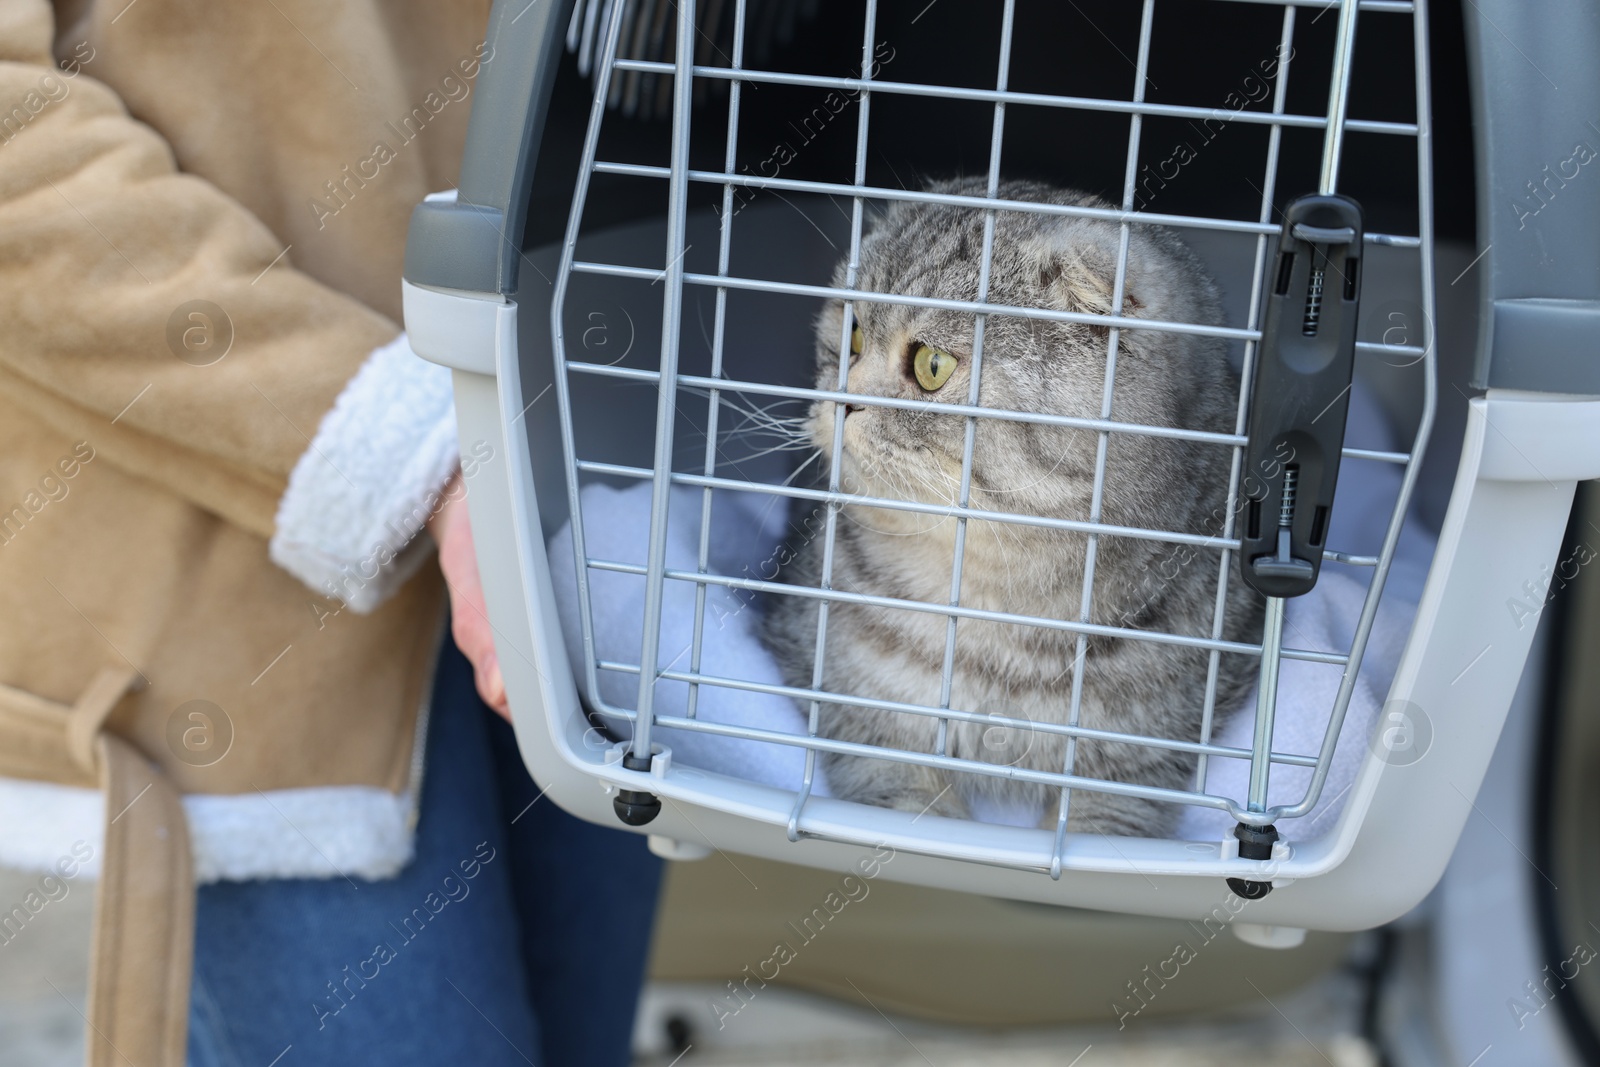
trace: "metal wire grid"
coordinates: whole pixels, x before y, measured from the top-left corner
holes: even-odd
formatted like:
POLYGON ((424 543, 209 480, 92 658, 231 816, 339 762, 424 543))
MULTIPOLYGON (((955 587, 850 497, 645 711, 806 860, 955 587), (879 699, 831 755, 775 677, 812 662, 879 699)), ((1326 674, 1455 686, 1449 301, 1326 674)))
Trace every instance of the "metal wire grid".
MULTIPOLYGON (((1126 101, 1013 92, 1007 88, 1015 0, 1004 3, 997 85, 992 91, 872 80, 877 2, 868 0, 862 42, 862 77, 842 78, 745 69, 747 0, 735 0, 733 53, 728 67, 693 64, 694 0, 680 0, 674 64, 617 58, 622 2, 609 5, 590 121, 555 289, 551 322, 560 428, 565 456, 589 700, 597 711, 635 723, 631 753, 648 759, 654 725, 804 747, 805 772, 787 823, 790 840, 801 837, 820 750, 1059 786, 1060 798, 1048 870, 1056 878, 1066 865, 1066 829, 1073 789, 1086 789, 1220 809, 1255 825, 1308 814, 1320 797, 1430 430, 1436 381, 1431 328, 1421 345, 1356 344, 1358 351, 1413 357, 1424 370, 1423 410, 1414 444, 1406 453, 1344 448, 1344 457, 1405 465, 1401 488, 1378 556, 1326 551, 1323 558, 1372 570, 1352 646, 1343 654, 1281 646, 1279 656, 1340 666, 1343 677, 1320 749, 1315 755, 1270 751, 1270 704, 1254 751, 1212 743, 1219 661, 1222 652, 1263 656, 1263 645, 1222 640, 1228 569, 1232 563, 1248 400, 1269 244, 1281 133, 1284 128, 1320 128, 1325 132, 1324 185, 1335 175, 1344 132, 1355 131, 1413 138, 1418 160, 1418 235, 1366 233, 1365 244, 1416 250, 1424 323, 1433 322, 1432 222, 1426 1, 1362 0, 1360 11, 1412 15, 1418 121, 1406 123, 1344 119, 1350 64, 1336 70, 1329 116, 1290 115, 1284 109, 1298 7, 1335 7, 1319 0, 1284 0, 1280 59, 1271 112, 1235 111, 1229 119, 1270 126, 1259 217, 1252 221, 1135 212, 1133 202, 1142 120, 1147 115, 1211 119, 1210 109, 1144 101, 1155 0, 1143 0, 1135 89, 1126 101), (968 402, 940 407, 966 420, 959 502, 945 505, 845 493, 839 485, 843 419, 837 417, 827 489, 804 489, 718 476, 716 458, 721 393, 894 407, 924 407, 924 402, 846 392, 847 360, 834 390, 792 387, 724 378, 724 338, 730 289, 969 311, 976 321, 968 402), (1252 234, 1256 240, 1247 327, 1237 328, 989 304, 986 299, 996 208, 1115 221, 1121 233, 1111 307, 1122 308, 1131 225, 1160 224, 1252 234), (1068 723, 1061 725, 949 708, 957 624, 962 618, 1029 625, 1075 633, 1078 668, 1091 635, 1202 648, 1210 654, 1199 742, 1081 727, 1082 669, 1074 670, 1068 723), (1005 112, 1010 103, 1128 113, 1130 130, 1121 206, 1117 210, 997 200, 1005 112), (1232 434, 1128 424, 1110 418, 1120 329, 1164 330, 1244 341, 1243 383, 1232 434), (938 194, 866 186, 867 139, 873 93, 894 93, 991 102, 993 121, 985 196, 938 194), (1099 419, 978 407, 985 317, 994 314, 1106 326, 1107 366, 1099 419), (1141 434, 1232 448, 1228 517, 1221 537, 1110 525, 1100 521, 1109 434, 1141 434), (978 300, 965 301, 855 290, 867 199, 957 204, 985 211, 978 300), (970 495, 975 426, 979 417, 1071 427, 1097 433, 1095 483, 1088 521, 974 509, 970 495), (735 174, 741 88, 747 83, 807 86, 859 94, 854 182, 845 184, 735 174), (1096 548, 1103 535, 1220 549, 1211 636, 1205 638, 1090 623, 1096 548), (822 690, 828 608, 835 602, 935 613, 949 618, 938 708, 822 690), (966 525, 973 518, 1084 533, 1088 544, 1080 610, 1077 619, 1054 619, 967 607, 959 604, 966 525), (852 205, 845 286, 837 288, 730 275, 734 190, 747 187, 849 197, 852 205), (847 503, 953 518, 957 533, 948 603, 916 602, 830 588, 837 510, 847 503), (819 601, 814 675, 808 689, 701 673, 706 590, 710 587, 813 597, 819 601), (816 589, 708 572, 712 494, 715 488, 768 494, 826 504, 822 577, 816 589), (1079 738, 1139 745, 1195 754, 1201 784, 1211 757, 1247 759, 1263 784, 1271 764, 1313 769, 1301 801, 1264 808, 1201 792, 1085 778, 1072 772, 1079 738), (567 287, 574 272, 663 283, 663 342, 658 371, 569 359, 562 329, 567 287), (667 246, 662 270, 575 259, 590 179, 596 173, 658 178, 668 182, 667 246), (658 398, 653 469, 593 461, 578 456, 568 375, 594 375, 655 385, 658 398), (672 158, 667 168, 596 159, 608 83, 618 72, 674 75, 672 158), (588 557, 584 546, 580 474, 647 480, 653 486, 647 560, 644 566, 588 557), (588 569, 642 575, 646 579, 644 634, 638 664, 597 659, 588 569), (1065 735, 1068 755, 1058 773, 952 758, 946 748, 950 720, 1065 735), (835 700, 859 707, 937 717, 937 752, 920 754, 819 737, 819 704, 835 700), (791 697, 809 709, 806 736, 699 720, 694 713, 701 684, 791 697), (727 80, 728 131, 722 172, 688 168, 692 78, 727 80), (688 183, 715 183, 723 188, 716 275, 684 270, 688 183), (714 288, 715 307, 709 376, 679 373, 677 337, 685 285, 714 288), (694 582, 696 611, 688 670, 661 668, 658 655, 664 582, 694 582), (669 491, 674 484, 702 489, 697 569, 689 572, 665 565, 669 491), (710 398, 702 474, 673 471, 675 402, 680 388, 705 390, 710 398), (599 670, 638 676, 637 707, 616 707, 600 698, 599 670), (688 714, 674 717, 653 711, 657 678, 689 684, 688 714)), ((838 351, 849 343, 847 316, 838 351)))

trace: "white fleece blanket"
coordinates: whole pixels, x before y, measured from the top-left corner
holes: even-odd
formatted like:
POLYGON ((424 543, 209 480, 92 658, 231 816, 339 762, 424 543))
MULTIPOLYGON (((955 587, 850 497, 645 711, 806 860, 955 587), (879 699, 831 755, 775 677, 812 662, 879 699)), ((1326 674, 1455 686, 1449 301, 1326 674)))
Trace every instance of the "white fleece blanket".
MULTIPOLYGON (((1413 618, 1434 546, 1433 536, 1413 521, 1403 534, 1321 799, 1306 820, 1279 826, 1286 836, 1306 838, 1331 828, 1361 761, 1413 618)), ((726 576, 772 579, 786 525, 788 501, 763 494, 714 492, 707 570, 726 576)), ((751 593, 708 585, 699 673, 751 682, 782 685, 779 668, 757 636, 760 601, 751 593)), ((803 748, 658 727, 653 736, 672 748, 674 762, 788 789, 797 789, 803 775, 803 748)), ((1327 563, 1313 592, 1287 602, 1285 647, 1325 651, 1348 651, 1371 570, 1327 563)), ((1347 459, 1342 469, 1327 543, 1341 552, 1376 554, 1397 496, 1402 469, 1392 464, 1347 459)), ((1315 756, 1320 748, 1341 676, 1338 666, 1286 659, 1282 662, 1274 741, 1275 751, 1315 756)), ((640 565, 646 560, 651 488, 643 483, 620 489, 595 483, 581 492, 588 557, 640 565)), ((598 659, 638 663, 646 582, 643 576, 590 569, 588 574, 598 659)), ((701 684, 696 711, 699 719, 805 736, 806 718, 790 698, 701 684)), ((690 582, 666 581, 659 655, 662 670, 690 671, 697 588, 690 582)), ((570 526, 562 526, 550 543, 551 570, 566 643, 576 676, 584 679, 583 649, 570 526)), ((697 570, 703 491, 685 486, 671 492, 666 563, 669 569, 697 570)), ((1394 446, 1377 406, 1359 389, 1352 394, 1347 446, 1389 450, 1394 446)), ((1254 690, 1234 709, 1221 709, 1214 742, 1247 750, 1252 746, 1254 690)), ((1248 761, 1212 757, 1205 791, 1243 801, 1248 783, 1248 761)), ((1193 840, 1218 840, 1230 832, 1234 822, 1221 811, 1188 806, 1179 835, 1193 840)), ((1302 798, 1311 770, 1274 764, 1268 803, 1289 804, 1302 798)), ((600 696, 611 706, 633 709, 637 702, 638 675, 599 671, 600 696)), ((690 701, 688 683, 662 679, 654 689, 657 715, 685 715, 690 701)), ((1036 826, 1038 811, 997 809, 974 812, 982 821, 1036 826)), ((814 792, 829 795, 821 773, 814 792)))

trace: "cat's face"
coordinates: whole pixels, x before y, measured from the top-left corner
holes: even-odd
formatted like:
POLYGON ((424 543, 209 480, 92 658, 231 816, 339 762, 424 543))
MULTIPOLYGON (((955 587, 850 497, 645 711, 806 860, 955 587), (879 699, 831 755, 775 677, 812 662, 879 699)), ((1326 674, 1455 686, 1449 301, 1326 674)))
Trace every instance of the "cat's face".
MULTIPOLYGON (((1105 327, 991 314, 984 318, 979 388, 973 392, 975 315, 971 312, 862 301, 827 304, 817 323, 818 388, 839 390, 841 351, 849 364, 845 391, 907 401, 906 407, 856 406, 845 416, 840 486, 847 492, 952 505, 959 496, 968 420, 949 405, 1094 418, 1102 417, 1109 336, 1105 327)), ((1109 314, 1120 230, 1114 222, 996 211, 986 300, 989 304, 1109 314)), ((985 416, 973 427, 972 505, 979 508, 1076 518, 1087 514, 1098 442, 1095 431, 985 416)), ((856 288, 874 292, 976 301, 985 213, 965 208, 897 204, 863 240, 856 288)), ((1212 340, 1156 331, 1120 331, 1113 420, 1192 428, 1226 429, 1228 368, 1220 347, 1212 340)), ((1187 249, 1170 236, 1132 227, 1122 315, 1173 321, 1219 323, 1214 288, 1187 249)), ((1119 434, 1115 451, 1145 493, 1181 490, 1179 463, 1163 478, 1162 443, 1119 434)), ((1001 198, 1099 206, 1103 203, 1070 191, 1019 183, 1000 187, 1001 198)), ((832 458, 837 405, 819 401, 811 409, 811 439, 832 458)), ((983 195, 981 181, 935 184, 933 191, 983 195)), ((841 265, 834 284, 843 287, 847 278, 841 265)))

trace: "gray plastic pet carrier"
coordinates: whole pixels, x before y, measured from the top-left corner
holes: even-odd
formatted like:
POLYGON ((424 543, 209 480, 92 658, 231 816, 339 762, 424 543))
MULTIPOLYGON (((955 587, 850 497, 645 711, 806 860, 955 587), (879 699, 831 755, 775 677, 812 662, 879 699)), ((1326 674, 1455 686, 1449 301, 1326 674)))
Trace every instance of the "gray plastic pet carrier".
MULTIPOLYGON (((1577 482, 1600 473, 1600 241, 1600 180, 1590 173, 1600 137, 1582 107, 1600 96, 1597 44, 1553 15, 1503 0, 1464 5, 1464 39, 1431 31, 1426 0, 1264 3, 1220 0, 1098 4, 604 0, 566 4, 496 3, 458 188, 417 208, 406 255, 405 318, 414 350, 453 369, 476 548, 519 741, 531 773, 557 803, 586 819, 647 831, 657 852, 684 859, 724 850, 1019 899, 1192 919, 1223 915, 1261 943, 1293 944, 1302 928, 1361 929, 1403 914, 1437 882, 1467 815, 1523 669, 1577 482), (815 382, 813 322, 830 299, 1080 324, 1104 339, 1108 372, 1097 418, 951 401, 940 413, 967 426, 959 489, 948 499, 857 492, 825 455, 820 476, 798 478, 794 415, 912 402, 815 382), (1004 212, 1098 221, 1121 235, 1110 304, 1097 312, 856 289, 852 265, 886 204, 933 201, 992 220, 1004 212), (993 419, 1069 427, 1098 441, 1092 499, 1138 489, 1107 482, 1106 441, 1126 434, 1162 437, 1229 456, 1226 522, 1207 534, 1106 523, 1097 503, 1081 515, 1007 509, 972 494, 974 426, 993 419), (949 635, 939 702, 913 704, 795 684, 771 666, 758 621, 780 596, 819 600, 818 657, 829 604, 935 617, 949 635), (868 506, 947 525, 956 543, 949 598, 917 603, 871 590, 798 585, 775 562, 806 507, 832 554, 843 508, 868 506), (1139 423, 1116 400, 1118 339, 1140 329, 1221 338, 1241 375, 1234 424, 1220 432, 1139 423), (1159 736, 1084 726, 1079 717, 1086 649, 1120 641, 1205 652, 1210 667, 1192 734, 1159 736), (1088 545, 1080 610, 1042 618, 962 602, 962 545, 968 527, 1055 526, 1088 545), (965 627, 996 621, 1072 635, 1057 723, 951 701, 951 670, 965 627), (1094 622, 1095 547, 1123 537, 1159 543, 1216 574, 1210 632, 1162 633, 1130 618, 1094 622), (830 796, 826 760, 872 759, 1042 786, 1049 809, 1024 818, 896 810, 830 796), (1122 303, 1131 233, 1155 224, 1177 233, 1219 282, 1223 324, 1140 318, 1122 303), (824 734, 817 709, 828 702, 937 720, 936 744, 888 750, 824 734), (1073 798, 1106 793, 1176 805, 1178 832, 1161 838, 1069 830, 1073 798), (1092 777, 1073 762, 1085 741, 1177 754, 1196 768, 1186 788, 1092 777), (952 753, 947 738, 973 725, 1000 748, 1049 734, 1067 741, 1059 767, 952 753), (1226 640, 1222 624, 1236 573, 1265 600, 1265 623, 1249 641, 1226 640), (1101 194, 1108 206, 1005 200, 1001 183, 1020 176, 1101 194), (1222 707, 1216 679, 1223 656, 1248 658, 1255 694, 1222 707), (1438 323, 1436 295, 1475 292, 1476 323, 1438 323), (930 193, 929 180, 964 174, 968 185, 930 193)), ((971 252, 989 276, 989 238, 971 252)))

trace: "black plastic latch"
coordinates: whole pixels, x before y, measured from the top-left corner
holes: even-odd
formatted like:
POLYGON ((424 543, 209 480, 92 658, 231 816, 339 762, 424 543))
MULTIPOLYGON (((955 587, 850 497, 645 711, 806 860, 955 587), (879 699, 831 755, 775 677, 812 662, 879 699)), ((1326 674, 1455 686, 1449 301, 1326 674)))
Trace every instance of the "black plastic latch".
MULTIPOLYGON (((613 800, 614 811, 620 821, 629 826, 643 826, 654 820, 660 813, 662 806, 661 800, 655 795, 645 791, 619 789, 613 800)), ((622 764, 625 769, 648 772, 653 762, 648 758, 639 756, 629 752, 623 757, 622 764)))
POLYGON ((1264 595, 1285 598, 1310 592, 1318 577, 1342 451, 1353 365, 1360 288, 1363 224, 1360 204, 1347 197, 1330 194, 1302 196, 1288 205, 1274 270, 1268 279, 1262 339, 1257 347, 1249 414, 1244 485, 1245 506, 1240 563, 1244 581, 1264 595))
MULTIPOLYGON (((1236 826, 1234 832, 1240 843, 1238 853, 1240 858, 1252 860, 1268 860, 1272 858, 1274 845, 1280 837, 1274 825, 1256 827, 1241 823, 1236 826)), ((1245 900, 1257 900, 1269 895, 1273 888, 1271 882, 1234 878, 1227 878, 1227 884, 1234 893, 1245 900)))

